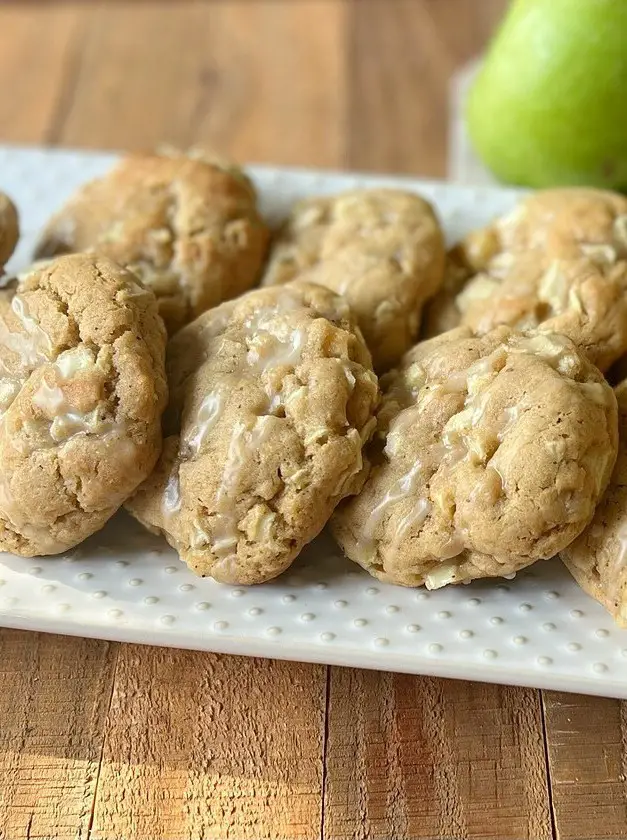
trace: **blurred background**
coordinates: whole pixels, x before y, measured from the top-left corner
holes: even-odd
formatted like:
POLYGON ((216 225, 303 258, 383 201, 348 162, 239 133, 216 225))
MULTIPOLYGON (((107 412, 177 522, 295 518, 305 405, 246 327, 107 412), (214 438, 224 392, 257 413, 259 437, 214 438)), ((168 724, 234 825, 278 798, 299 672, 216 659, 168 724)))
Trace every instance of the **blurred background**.
POLYGON ((506 0, 181 0, 112 0, 108 2, 22 2, 0 2, 0 142, 35 143, 110 149, 142 149, 163 141, 183 146, 205 142, 240 160, 413 173, 441 177, 447 173, 450 83, 455 73, 482 50, 507 5, 506 0))

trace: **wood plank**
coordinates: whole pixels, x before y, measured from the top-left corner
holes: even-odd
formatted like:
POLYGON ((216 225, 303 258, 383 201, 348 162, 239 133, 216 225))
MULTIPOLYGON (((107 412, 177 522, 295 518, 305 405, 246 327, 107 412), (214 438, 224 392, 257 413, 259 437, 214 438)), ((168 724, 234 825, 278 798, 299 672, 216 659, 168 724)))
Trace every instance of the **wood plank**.
POLYGON ((161 141, 183 146, 203 142, 238 159, 327 166, 342 164, 345 113, 344 26, 345 4, 339 0, 299 0, 298 4, 274 0, 252 3, 247 0, 202 4, 184 0, 174 3, 169 2, 98 4, 87 10, 83 52, 75 94, 61 138, 68 145, 122 148, 150 147, 161 141))
MULTIPOLYGON (((329 838, 503 838, 552 838, 539 695, 537 691, 332 668, 329 710, 325 799, 325 836, 329 838), (353 755, 357 756, 357 772, 353 775, 353 755)), ((436 3, 425 0, 360 0, 352 6, 350 68, 349 165, 359 168, 443 176, 446 157, 447 88, 452 71, 470 58, 484 42, 505 5, 501 1, 436 3)))
POLYGON ((312 666, 125 645, 121 647, 114 693, 107 724, 107 735, 92 832, 93 840, 183 840, 197 838, 249 840, 319 838, 321 815, 322 753, 324 727, 326 683, 324 666, 312 666))
POLYGON ((116 653, 115 646, 97 641, 4 630, 0 630, 0 777, 0 837, 15 840, 53 837, 57 840, 76 840, 87 836, 103 742, 104 724, 111 695, 116 653))
MULTIPOLYGON (((89 8, 75 98, 60 137, 65 144, 139 148, 165 141, 181 145, 202 141, 239 158, 334 166, 341 163, 345 106, 341 57, 345 6, 333 0, 251 3, 231 0, 227 3, 125 3, 89 8)), ((326 668, 124 646, 121 653, 94 813, 92 838, 238 838, 319 838, 322 801, 322 763, 326 685, 326 668)))
POLYGON ((3 81, 3 90, 0 96, 0 132, 3 142, 32 143, 48 140, 58 120, 63 118, 65 95, 70 86, 80 46, 80 17, 74 4, 31 5, 18 2, 5 2, 0 5, 0 77, 3 81))
POLYGON ((346 669, 333 668, 331 674, 326 771, 324 837, 330 840, 363 840, 425 838, 476 838, 500 840, 551 840, 551 828, 538 691, 346 669))
POLYGON ((348 156, 352 167, 365 170, 402 171, 438 177, 445 176, 447 150, 448 86, 454 70, 480 52, 506 6, 506 0, 385 0, 359 0, 351 6, 349 62, 351 76, 348 156))
POLYGON ((627 837, 627 702, 547 691, 543 693, 549 766, 552 783, 552 797, 557 840, 616 840, 627 837))
MULTIPOLYGON (((54 837, 58 840, 74 840, 87 837, 104 735, 104 723, 112 689, 117 647, 103 642, 0 630, 0 668, 2 689, 0 709, 0 837, 11 840, 54 837)), ((56 127, 63 119, 66 100, 78 56, 80 37, 80 16, 77 4, 33 5, 14 2, 0 6, 0 77, 6 81, 0 93, 0 132, 3 142, 43 142, 53 139, 56 127)))

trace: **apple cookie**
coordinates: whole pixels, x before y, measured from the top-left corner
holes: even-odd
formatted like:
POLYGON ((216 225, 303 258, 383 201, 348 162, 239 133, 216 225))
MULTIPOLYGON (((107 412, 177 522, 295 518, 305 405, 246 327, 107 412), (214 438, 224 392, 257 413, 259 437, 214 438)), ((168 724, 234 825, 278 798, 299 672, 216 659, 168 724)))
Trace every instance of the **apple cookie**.
POLYGON ((627 380, 615 388, 619 412, 619 447, 617 460, 610 483, 590 525, 577 540, 561 552, 561 558, 580 586, 607 609, 620 625, 627 626, 627 380))
POLYGON ((0 276, 2 275, 4 266, 12 255, 18 241, 19 231, 18 215, 15 206, 9 198, 5 194, 0 192, 0 276))
POLYGON ((317 285, 293 284, 289 286, 258 290, 203 314, 170 340, 167 366, 172 399, 166 417, 164 451, 157 468, 126 507, 150 529, 162 533, 194 572, 230 584, 255 584, 274 578, 288 567, 303 547, 321 531, 339 500, 359 490, 365 476, 361 448, 374 429, 378 387, 369 352, 344 300, 317 285))
POLYGON ((450 253, 443 290, 432 303, 425 319, 427 336, 433 336, 458 324, 471 327, 476 333, 485 334, 501 323, 520 329, 538 328, 543 332, 557 332, 568 336, 600 369, 605 370, 627 350, 627 198, 614 193, 591 189, 567 188, 542 191, 525 198, 512 211, 484 229, 470 234, 450 253))
POLYGON ((423 304, 437 292, 443 280, 444 262, 444 243, 441 229, 431 205, 417 195, 390 189, 353 190, 338 196, 306 199, 297 204, 283 227, 271 252, 262 285, 284 284, 297 278, 323 285, 344 297, 356 315, 378 371, 388 370, 417 339, 423 304))
POLYGON ((161 450, 161 415, 166 403, 165 356, 165 332, 153 293, 141 287, 133 275, 102 256, 78 254, 59 258, 22 279, 18 293, 6 291, 0 296, 0 549, 24 556, 54 554, 67 550, 101 528, 152 470, 161 450))
POLYGON ((83 186, 49 222, 37 250, 37 256, 42 257, 92 249, 131 269, 156 295, 168 332, 172 333, 202 312, 251 288, 256 282, 266 250, 269 233, 257 210, 255 191, 250 181, 240 169, 181 154, 177 156, 150 156, 132 155, 125 158, 107 175, 83 186))
POLYGON ((397 584, 435 588, 479 578, 509 575, 539 559, 551 557, 572 542, 588 524, 611 475, 617 451, 617 412, 615 394, 595 367, 564 336, 534 333, 522 334, 502 326, 479 338, 467 327, 461 327, 417 346, 404 357, 401 368, 384 378, 377 433, 365 453, 373 466, 360 494, 339 506, 332 521, 334 534, 348 557, 382 580, 397 584))

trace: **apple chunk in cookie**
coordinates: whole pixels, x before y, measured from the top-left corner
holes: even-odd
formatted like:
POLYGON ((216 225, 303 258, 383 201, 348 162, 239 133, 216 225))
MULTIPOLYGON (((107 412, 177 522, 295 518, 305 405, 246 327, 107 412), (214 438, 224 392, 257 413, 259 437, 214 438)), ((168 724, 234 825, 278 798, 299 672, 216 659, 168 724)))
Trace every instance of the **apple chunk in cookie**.
POLYGON ((463 326, 417 346, 404 357, 401 368, 385 377, 376 435, 365 451, 373 467, 360 494, 340 505, 333 518, 333 532, 348 557, 382 580, 403 585, 436 588, 449 584, 509 574, 565 548, 586 527, 609 480, 617 453, 617 412, 615 394, 597 370, 565 336, 534 333, 522 334, 503 326, 479 338, 463 326))
POLYGON ((134 276, 106 258, 88 255, 61 257, 22 278, 17 294, 5 291, 0 297, 0 548, 24 556, 55 554, 72 547, 103 526, 153 469, 161 449, 161 416, 166 403, 165 356, 165 332, 154 295, 140 285, 134 276))
POLYGON ((524 199, 509 213, 483 229, 470 234, 449 253, 444 286, 429 306, 425 321, 427 336, 432 336, 458 325, 466 325, 482 335, 499 325, 566 334, 602 371, 627 351, 627 198, 618 194, 590 189, 571 188, 540 191, 524 199))
POLYGON ((156 470, 126 507, 150 529, 163 533, 193 571, 227 583, 252 584, 269 580, 288 568, 303 547, 321 531, 339 500, 361 488, 365 474, 361 448, 374 430, 378 388, 369 352, 344 300, 318 285, 299 284, 255 291, 206 313, 184 328, 169 342, 167 367, 172 401, 165 419, 165 449, 156 470))
POLYGON ((170 334, 202 312, 246 291, 256 283, 270 234, 257 209, 255 189, 247 177, 236 167, 181 154, 172 156, 131 155, 125 158, 108 174, 83 186, 49 222, 38 247, 37 256, 42 257, 92 249, 131 269, 157 297, 160 312, 170 334))
POLYGON ((615 388, 619 411, 619 446, 617 459, 610 483, 604 496, 597 508, 592 522, 579 538, 561 552, 561 559, 583 589, 602 604, 620 625, 627 626, 627 380, 615 388))
POLYGON ((297 279, 318 283, 345 297, 356 315, 378 371, 385 371, 398 362, 402 355, 416 341, 423 304, 438 291, 443 279, 444 263, 444 241, 440 225, 430 204, 415 194, 391 189, 354 190, 332 197, 306 199, 296 205, 282 229, 272 250, 263 280, 264 285, 282 284, 297 279))

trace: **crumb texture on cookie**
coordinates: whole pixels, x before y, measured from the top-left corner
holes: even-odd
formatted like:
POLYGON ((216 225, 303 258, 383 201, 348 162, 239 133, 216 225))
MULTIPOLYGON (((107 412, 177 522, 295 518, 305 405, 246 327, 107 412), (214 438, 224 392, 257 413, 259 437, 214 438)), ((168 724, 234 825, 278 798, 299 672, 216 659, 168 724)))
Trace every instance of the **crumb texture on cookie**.
POLYGON ((202 315, 171 340, 168 351, 168 375, 172 398, 165 420, 165 449, 156 470, 126 506, 141 522, 164 535, 194 572, 225 582, 251 584, 270 580, 288 567, 304 545, 320 532, 340 498, 359 490, 365 475, 361 448, 374 429, 378 387, 368 351, 344 301, 323 287, 305 284, 254 291, 202 315))
POLYGON ((591 189, 567 188, 541 191, 522 200, 512 211, 484 229, 471 233, 449 253, 443 289, 429 306, 425 321, 425 336, 430 337, 458 325, 466 325, 482 335, 501 323, 520 329, 538 328, 543 331, 565 333, 600 369, 605 370, 627 350, 627 198, 614 193, 591 189))
POLYGON ((615 388, 619 412, 619 444, 618 455, 610 483, 591 523, 576 541, 562 551, 561 558, 581 587, 604 606, 621 626, 627 626, 627 380, 615 388))
POLYGON ((529 332, 525 335, 503 326, 479 338, 467 327, 461 327, 417 346, 404 357, 401 368, 385 377, 376 435, 366 451, 373 468, 360 494, 340 505, 333 518, 333 532, 347 555, 383 581, 432 588, 479 578, 510 574, 539 559, 551 557, 575 539, 587 525, 610 477, 617 451, 617 411, 614 393, 595 367, 563 336, 529 332))
POLYGON ((19 225, 17 209, 8 196, 0 191, 0 276, 2 275, 4 266, 12 255, 17 243, 19 235, 19 225))
POLYGON ((23 277, 17 293, 5 292, 0 298, 0 548, 25 556, 52 554, 71 548, 103 525, 152 470, 161 449, 160 419, 168 396, 165 378, 165 332, 154 297, 133 275, 102 256, 75 255, 59 258, 23 277))
POLYGON ((282 229, 272 250, 263 280, 264 285, 284 284, 297 278, 320 284, 345 297, 356 315, 378 371, 388 370, 415 341, 419 330, 422 307, 438 290, 443 280, 444 262, 444 243, 442 231, 432 208, 427 201, 414 194, 392 189, 355 190, 331 197, 305 199, 297 204, 282 229))
POLYGON ((132 155, 125 158, 107 175, 83 186, 49 222, 37 249, 37 256, 42 257, 92 249, 131 269, 155 294, 168 331, 172 333, 202 312, 251 288, 257 280, 270 234, 257 210, 255 189, 241 170, 194 156, 181 156, 132 155))

